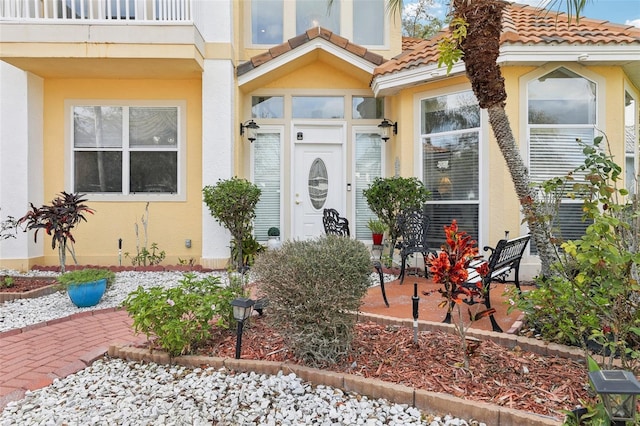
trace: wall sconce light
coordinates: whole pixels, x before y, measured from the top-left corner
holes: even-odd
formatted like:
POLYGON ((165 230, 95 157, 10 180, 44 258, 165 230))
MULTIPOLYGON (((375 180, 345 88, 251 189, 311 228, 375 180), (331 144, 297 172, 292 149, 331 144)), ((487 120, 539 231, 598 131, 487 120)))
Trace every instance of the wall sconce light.
POLYGON ((233 313, 234 319, 238 322, 237 329, 237 337, 236 346, 235 359, 240 359, 241 353, 242 337, 244 321, 250 317, 255 301, 251 299, 247 298, 237 298, 233 300, 232 299, 231 304, 233 308, 233 313))
POLYGON ((260 128, 260 127, 252 118, 244 123, 240 123, 240 136, 244 135, 245 131, 246 128, 247 130, 247 138, 252 144, 256 139, 256 130, 260 128))
POLYGON ((393 130, 393 134, 396 135, 397 133, 397 122, 393 122, 388 119, 384 118, 383 120, 378 126, 380 129, 380 133, 381 139, 385 142, 387 142, 390 138, 390 132, 392 128, 393 130))
POLYGON ((602 400, 606 411, 611 421, 613 426, 626 425, 626 421, 634 421, 636 418, 636 399, 638 394, 640 394, 640 384, 632 372, 621 370, 599 370, 588 373, 590 381, 602 400))

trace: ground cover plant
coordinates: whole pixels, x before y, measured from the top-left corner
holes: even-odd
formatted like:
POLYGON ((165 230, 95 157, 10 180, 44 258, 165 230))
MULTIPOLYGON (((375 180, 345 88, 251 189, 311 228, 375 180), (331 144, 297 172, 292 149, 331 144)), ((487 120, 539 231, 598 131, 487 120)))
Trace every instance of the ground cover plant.
POLYGON ((143 333, 163 350, 174 356, 191 353, 196 347, 208 339, 212 330, 211 322, 214 321, 216 327, 227 329, 234 323, 231 302, 234 298, 244 296, 244 290, 232 280, 230 285, 223 286, 219 277, 211 276, 198 279, 192 274, 185 274, 178 286, 173 288, 155 287, 147 289, 141 287, 127 296, 122 305, 133 319, 134 331, 143 333))

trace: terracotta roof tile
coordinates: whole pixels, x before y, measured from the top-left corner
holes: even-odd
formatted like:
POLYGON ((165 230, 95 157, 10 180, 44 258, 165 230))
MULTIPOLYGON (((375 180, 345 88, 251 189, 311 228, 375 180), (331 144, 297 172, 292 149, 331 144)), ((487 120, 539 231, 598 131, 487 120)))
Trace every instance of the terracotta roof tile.
MULTIPOLYGON (((512 3, 503 10, 503 24, 501 40, 501 45, 601 45, 640 44, 640 29, 632 26, 612 23, 604 20, 581 18, 578 25, 573 18, 570 25, 566 14, 541 9, 531 6, 512 3)), ((377 67, 375 74, 382 75, 425 65, 437 63, 438 57, 437 44, 445 33, 441 32, 430 39, 419 42, 415 40, 403 40, 403 46, 411 49, 377 67)))
POLYGON ((236 71, 238 76, 246 73, 258 67, 263 64, 272 60, 283 54, 291 51, 317 38, 321 38, 328 41, 336 46, 362 58, 377 66, 382 64, 386 61, 381 55, 374 53, 359 45, 352 43, 347 39, 319 26, 308 30, 304 33, 288 40, 282 44, 272 47, 267 51, 251 58, 249 61, 239 64, 236 71))

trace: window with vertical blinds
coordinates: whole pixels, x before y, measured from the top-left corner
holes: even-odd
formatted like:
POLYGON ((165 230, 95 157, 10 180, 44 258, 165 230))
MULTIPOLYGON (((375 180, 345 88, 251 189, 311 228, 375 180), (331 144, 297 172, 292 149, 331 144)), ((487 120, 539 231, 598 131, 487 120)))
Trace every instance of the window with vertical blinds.
POLYGON ((281 227, 281 213, 280 209, 281 203, 281 180, 280 182, 281 170, 280 133, 275 132, 271 133, 266 132, 264 133, 258 133, 256 141, 252 144, 253 150, 253 161, 254 183, 261 191, 260 199, 256 207, 256 217, 254 223, 254 235, 257 240, 263 242, 268 240, 267 232, 270 227, 277 227, 281 232, 281 238, 283 234, 281 227))
POLYGON ((456 219, 460 229, 468 233, 476 241, 479 237, 479 154, 480 132, 480 109, 474 95, 471 91, 457 93, 424 99, 421 103, 421 113, 423 182, 432 195, 431 200, 427 202, 426 209, 431 221, 427 236, 429 245, 437 249, 445 242, 444 227, 456 219))
MULTIPOLYGON (((592 144, 595 135, 596 115, 596 84, 589 80, 565 68, 561 67, 528 83, 528 126, 529 148, 529 169, 531 181, 536 184, 555 177, 562 177, 584 163, 583 144, 592 144)), ((583 235, 588 224, 582 221, 581 200, 564 197, 560 202, 558 215, 553 222, 556 236, 565 240, 577 239, 583 235)), ((584 176, 574 175, 575 179, 581 180, 584 176)), ((535 253, 535 246, 531 245, 531 250, 535 253)))
POLYGON ((370 209, 362 192, 369 187, 375 178, 382 176, 382 142, 379 133, 362 132, 356 134, 355 143, 355 207, 356 211, 355 220, 355 237, 359 240, 371 240, 371 232, 367 226, 368 221, 376 216, 370 209))

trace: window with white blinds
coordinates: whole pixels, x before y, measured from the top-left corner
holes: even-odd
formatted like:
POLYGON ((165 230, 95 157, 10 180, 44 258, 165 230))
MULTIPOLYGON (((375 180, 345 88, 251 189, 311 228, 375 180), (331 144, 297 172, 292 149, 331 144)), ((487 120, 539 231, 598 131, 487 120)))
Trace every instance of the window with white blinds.
POLYGON ((267 241, 268 237, 267 233, 269 228, 276 227, 281 230, 281 239, 283 234, 281 227, 281 161, 280 142, 281 136, 279 132, 262 132, 257 134, 257 139, 252 143, 253 153, 253 182, 261 191, 260 199, 256 207, 256 215, 254 223, 254 235, 257 240, 262 242, 267 241))
POLYGON ((426 207, 431 223, 427 237, 430 246, 437 249, 445 242, 444 227, 456 219, 460 230, 467 232, 476 241, 479 236, 479 156, 480 132, 480 109, 474 95, 471 91, 462 92, 421 100, 421 113, 423 182, 432 195, 426 207))
POLYGON ((367 227, 368 220, 377 217, 371 210, 362 192, 369 187, 375 178, 382 176, 382 142, 379 133, 362 132, 356 134, 355 141, 355 204, 356 211, 355 224, 355 237, 359 240, 371 240, 371 232, 367 227))
MULTIPOLYGON (((564 176, 584 162, 583 144, 592 144, 595 135, 596 117, 596 84, 589 80, 565 68, 561 67, 543 76, 529 82, 527 86, 528 109, 529 167, 531 182, 540 183, 551 178, 564 176)), ((565 197, 561 201, 554 225, 556 236, 565 240, 576 239, 582 236, 588 224, 581 220, 582 212, 580 199, 573 200, 565 197)), ((576 180, 582 176, 574 176, 576 180)))

